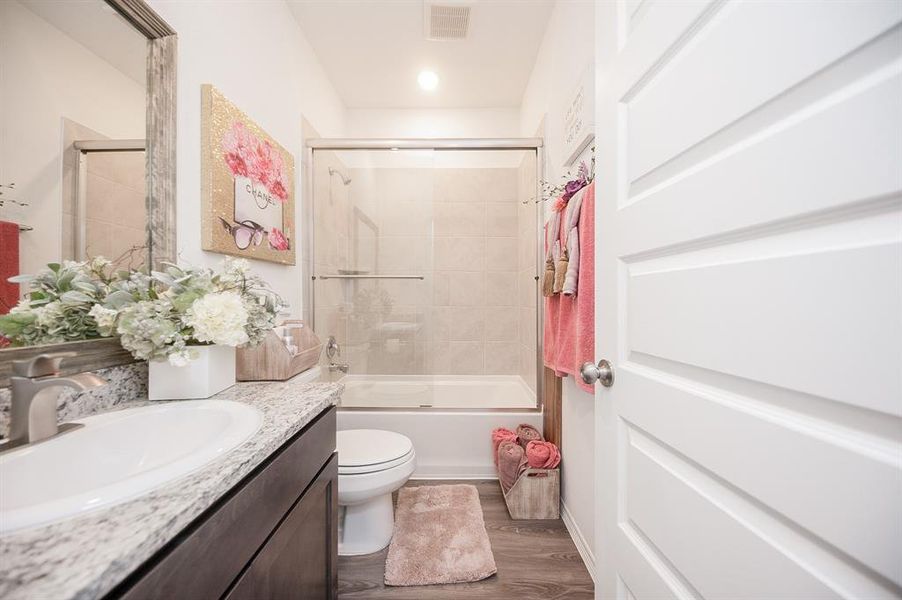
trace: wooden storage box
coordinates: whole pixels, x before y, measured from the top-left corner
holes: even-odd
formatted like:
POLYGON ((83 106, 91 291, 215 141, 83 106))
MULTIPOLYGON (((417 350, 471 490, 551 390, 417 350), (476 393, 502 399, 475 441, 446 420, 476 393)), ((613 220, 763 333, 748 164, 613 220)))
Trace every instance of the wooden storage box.
POLYGON ((301 321, 286 321, 276 330, 271 331, 259 346, 237 349, 236 362, 236 380, 241 381, 284 381, 318 364, 323 345, 317 335, 301 321), (297 347, 297 353, 292 355, 282 337, 290 337, 292 345, 297 347), (281 335, 277 333, 281 329, 281 335))
POLYGON ((503 494, 509 512, 512 519, 558 519, 560 515, 560 468, 550 469, 528 468, 517 480, 508 492, 503 494))

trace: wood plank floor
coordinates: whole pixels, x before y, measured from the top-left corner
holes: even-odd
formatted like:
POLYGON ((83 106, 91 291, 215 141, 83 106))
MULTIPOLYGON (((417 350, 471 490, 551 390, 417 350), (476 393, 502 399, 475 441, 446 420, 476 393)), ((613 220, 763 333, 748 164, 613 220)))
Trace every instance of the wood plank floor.
POLYGON ((356 557, 339 557, 339 599, 442 600, 448 599, 525 600, 592 600, 594 584, 561 520, 512 520, 508 513, 497 481, 410 481, 407 486, 436 485, 455 483, 467 483, 475 485, 479 491, 486 525, 497 567, 497 574, 483 581, 463 584, 408 587, 388 587, 383 585, 384 565, 387 549, 371 555, 356 557))

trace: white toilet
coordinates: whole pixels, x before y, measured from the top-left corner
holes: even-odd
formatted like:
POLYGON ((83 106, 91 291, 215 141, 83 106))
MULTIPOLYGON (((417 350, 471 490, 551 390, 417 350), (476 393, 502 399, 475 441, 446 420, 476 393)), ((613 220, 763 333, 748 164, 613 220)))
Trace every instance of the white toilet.
POLYGON ((368 554, 379 551, 388 545, 392 536, 394 522, 392 493, 404 485, 416 468, 416 460, 413 445, 409 438, 397 433, 381 430, 358 429, 337 431, 337 443, 339 468, 338 483, 338 503, 341 508, 338 554, 343 556, 368 554))

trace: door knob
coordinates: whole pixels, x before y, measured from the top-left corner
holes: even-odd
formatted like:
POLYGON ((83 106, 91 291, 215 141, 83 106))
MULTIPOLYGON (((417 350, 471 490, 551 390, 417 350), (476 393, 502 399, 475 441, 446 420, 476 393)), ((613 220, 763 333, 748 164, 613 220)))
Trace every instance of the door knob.
POLYGON ((591 362, 587 362, 582 365, 580 372, 583 381, 589 385, 599 382, 605 387, 611 387, 614 382, 614 371, 613 367, 609 361, 603 359, 598 362, 597 366, 591 362))

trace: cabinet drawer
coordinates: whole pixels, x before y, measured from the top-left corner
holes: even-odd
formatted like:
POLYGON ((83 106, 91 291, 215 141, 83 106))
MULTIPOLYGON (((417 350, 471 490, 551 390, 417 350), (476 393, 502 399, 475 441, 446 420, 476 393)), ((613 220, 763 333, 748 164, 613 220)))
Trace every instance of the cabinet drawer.
POLYGON ((337 453, 331 459, 260 551, 228 595, 226 600, 328 600, 337 597, 337 453))
POLYGON ((244 569, 336 450, 336 409, 332 406, 321 414, 174 539, 110 595, 131 600, 186 598, 197 600, 220 598, 244 569))

